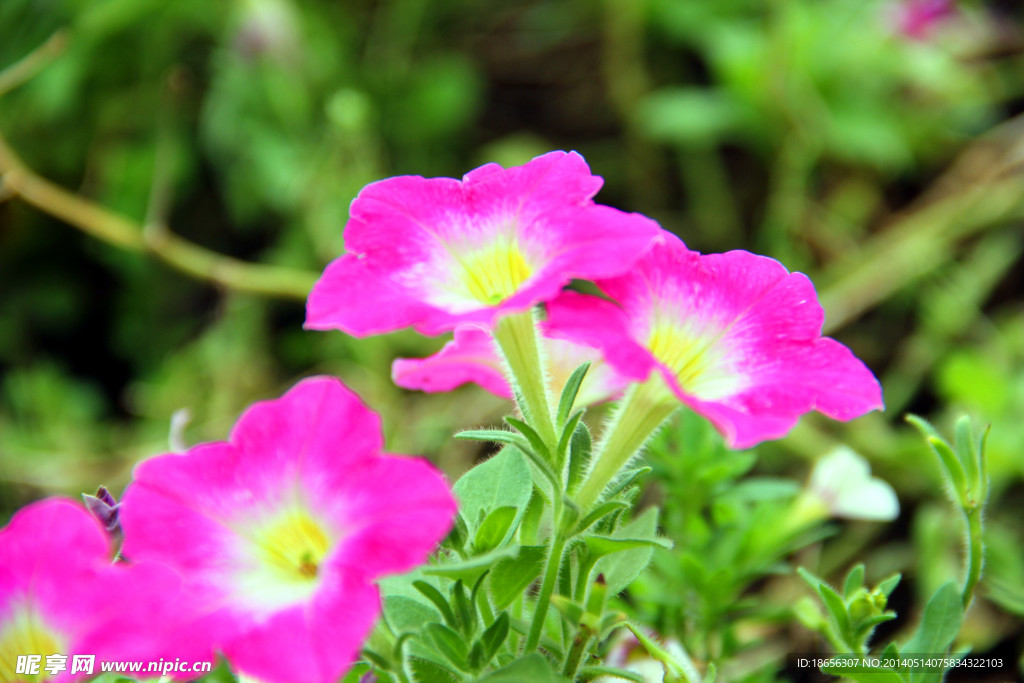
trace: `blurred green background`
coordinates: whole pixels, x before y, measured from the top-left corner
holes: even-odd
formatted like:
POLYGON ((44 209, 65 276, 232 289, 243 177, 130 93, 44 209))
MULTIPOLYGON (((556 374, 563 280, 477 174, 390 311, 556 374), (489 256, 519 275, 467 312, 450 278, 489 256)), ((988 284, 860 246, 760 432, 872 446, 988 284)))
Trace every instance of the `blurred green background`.
POLYGON ((988 569, 963 635, 978 650, 1018 657, 1024 632, 1024 235, 1024 13, 1015 2, 961 2, 918 27, 911 2, 860 0, 350 0, 175 0, 1 0, 0 25, 0 133, 30 170, 130 220, 131 249, 88 236, 49 213, 89 221, 89 206, 29 197, 21 174, 0 188, 0 416, 0 519, 39 496, 92 490, 101 482, 119 493, 137 459, 167 450, 172 414, 186 408, 193 418, 178 436, 187 443, 221 438, 249 402, 278 395, 300 377, 315 373, 338 374, 384 416, 390 450, 426 454, 456 477, 484 452, 449 439, 454 428, 498 421, 507 405, 475 388, 430 397, 399 390, 388 379, 393 357, 432 353, 443 341, 402 333, 366 340, 303 330, 302 290, 341 249, 348 204, 364 184, 396 173, 457 176, 488 160, 514 165, 550 149, 578 149, 606 182, 600 202, 648 214, 703 252, 744 248, 773 256, 813 277, 828 315, 827 330, 862 357, 883 380, 888 409, 847 426, 808 417, 790 438, 759 448, 758 471, 804 480, 814 460, 842 441, 863 454, 899 494, 903 514, 894 524, 850 523, 812 559, 830 577, 858 558, 868 562, 869 580, 903 570, 905 606, 956 573, 960 522, 944 502, 937 470, 920 440, 900 418, 907 410, 927 415, 946 431, 961 412, 992 426, 988 569), (222 255, 292 269, 261 282, 280 296, 246 293, 181 273, 165 240, 168 231, 222 255))

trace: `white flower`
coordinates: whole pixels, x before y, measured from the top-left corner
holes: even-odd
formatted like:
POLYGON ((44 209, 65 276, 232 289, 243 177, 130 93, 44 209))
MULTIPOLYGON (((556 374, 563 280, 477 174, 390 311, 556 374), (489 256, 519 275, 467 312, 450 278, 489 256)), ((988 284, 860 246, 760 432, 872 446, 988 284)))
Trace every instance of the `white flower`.
POLYGON ((846 446, 839 446, 818 461, 810 477, 809 492, 824 503, 831 516, 876 521, 891 521, 899 515, 899 503, 893 487, 879 478, 871 476, 870 466, 866 459, 846 446))

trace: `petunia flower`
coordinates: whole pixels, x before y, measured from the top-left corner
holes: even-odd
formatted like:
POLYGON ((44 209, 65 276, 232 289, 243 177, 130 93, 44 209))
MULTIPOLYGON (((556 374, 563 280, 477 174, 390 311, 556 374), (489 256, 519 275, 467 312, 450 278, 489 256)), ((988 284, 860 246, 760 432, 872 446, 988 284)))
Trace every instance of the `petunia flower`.
POLYGON ((820 506, 824 513, 836 517, 877 521, 891 521, 898 517, 900 508, 896 493, 891 485, 879 478, 871 476, 870 464, 865 458, 846 446, 839 446, 824 456, 816 463, 811 475, 806 496, 820 506))
POLYGON ((536 303, 552 299, 572 278, 590 279, 623 274, 647 249, 661 230, 644 215, 624 213, 591 201, 603 182, 575 152, 550 152, 522 166, 505 169, 493 162, 469 172, 462 180, 408 176, 390 178, 367 185, 353 202, 345 232, 346 253, 329 265, 307 299, 307 329, 339 329, 358 337, 414 326, 421 333, 433 335, 452 330, 460 323, 492 324, 500 315, 527 310, 536 303))
POLYGON ((197 624, 240 674, 269 683, 325 683, 336 680, 351 666, 381 609, 374 578, 408 570, 425 561, 452 523, 457 506, 443 477, 424 460, 382 455, 380 418, 363 406, 356 395, 335 379, 320 377, 302 381, 279 399, 255 404, 242 415, 227 441, 199 445, 182 454, 163 455, 140 463, 123 498, 120 515, 125 536, 124 555, 134 561, 154 560, 166 563, 181 573, 186 588, 207 607, 197 624))
POLYGON ((705 255, 687 249, 679 239, 671 237, 653 247, 627 274, 595 283, 617 303, 568 291, 547 306, 551 328, 563 337, 601 349, 606 360, 622 374, 641 381, 657 371, 677 399, 711 420, 733 448, 744 448, 787 434, 802 414, 815 409, 834 419, 848 420, 882 407, 881 388, 869 369, 842 344, 820 336, 824 315, 811 282, 801 273, 790 273, 776 260, 742 251, 705 255))
POLYGON ((0 531, 0 683, 52 680, 63 682, 83 679, 99 673, 101 661, 181 659, 202 660, 201 647, 183 636, 182 623, 189 611, 179 592, 180 580, 170 569, 152 564, 112 564, 110 540, 103 526, 81 506, 67 499, 49 499, 28 505, 15 514, 8 525, 0 531), (83 670, 76 671, 76 655, 87 658, 77 664, 83 670))
MULTIPOLYGON (((392 378, 397 385, 430 393, 448 392, 466 383, 475 383, 491 393, 503 398, 512 399, 513 394, 503 370, 503 361, 492 337, 484 330, 474 326, 459 326, 455 331, 453 339, 434 355, 420 359, 395 359, 392 368, 392 378)), ((612 399, 622 392, 630 382, 605 363, 597 349, 544 334, 542 342, 548 363, 548 382, 552 391, 556 392, 564 386, 571 373, 585 361, 591 365, 577 395, 576 405, 591 405, 612 399)))

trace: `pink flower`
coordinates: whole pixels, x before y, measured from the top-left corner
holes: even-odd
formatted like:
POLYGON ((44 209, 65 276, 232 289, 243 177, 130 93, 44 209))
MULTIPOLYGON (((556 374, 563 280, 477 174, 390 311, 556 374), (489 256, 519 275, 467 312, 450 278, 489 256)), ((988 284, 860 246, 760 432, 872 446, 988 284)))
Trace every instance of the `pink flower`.
POLYGON ((597 285, 620 304, 568 291, 547 306, 552 330, 565 338, 601 348, 607 361, 625 375, 642 381, 657 369, 678 399, 712 421, 733 448, 743 448, 787 434, 802 414, 815 409, 835 419, 849 420, 882 406, 881 389, 871 372, 842 344, 820 336, 824 315, 810 280, 800 273, 790 273, 775 260, 742 251, 704 255, 689 250, 674 236, 654 247, 624 276, 598 281, 597 285))
POLYGON ((556 295, 572 278, 608 277, 625 272, 656 238, 660 228, 648 218, 595 204, 591 199, 602 184, 577 153, 550 152, 522 166, 506 169, 490 163, 466 174, 461 182, 450 178, 395 177, 370 184, 354 200, 345 234, 347 253, 329 265, 307 299, 307 329, 340 329, 356 337, 413 327, 428 335, 453 330, 458 323, 476 322, 488 325, 503 314, 525 310, 556 295))
POLYGON ((140 463, 120 505, 125 555, 133 560, 156 560, 170 565, 182 575, 185 585, 207 608, 195 629, 206 633, 239 672, 266 682, 298 683, 335 681, 350 667, 380 611, 379 593, 372 581, 382 575, 406 571, 425 561, 452 523, 457 506, 443 477, 424 460, 381 455, 382 441, 379 417, 361 404, 357 396, 334 378, 319 377, 302 381, 280 399, 255 404, 242 415, 227 441, 199 445, 183 454, 162 455, 140 463))
POLYGON ((926 40, 936 26, 956 13, 955 3, 951 0, 904 0, 893 11, 896 28, 902 35, 913 40, 926 40))
POLYGON ((182 616, 188 612, 181 600, 179 578, 166 568, 149 564, 112 564, 112 552, 106 531, 84 508, 67 499, 48 499, 30 505, 17 512, 0 534, 0 681, 79 680, 89 675, 82 671, 73 673, 74 655, 94 655, 91 674, 98 675, 101 661, 154 661, 162 657, 199 660, 198 649, 187 645, 184 638, 174 642, 182 616), (18 657, 27 655, 39 658, 22 662, 28 665, 28 673, 18 673, 18 657))
MULTIPOLYGON (((395 359, 392 368, 392 379, 401 387, 435 393, 450 391, 466 383, 475 383, 491 393, 512 400, 513 393, 503 371, 503 362, 492 337, 485 330, 472 326, 461 326, 455 329, 454 338, 437 353, 424 359, 395 359)), ((630 381, 604 362, 599 351, 595 348, 552 337, 546 333, 542 339, 549 365, 548 381, 554 392, 564 386, 572 372, 585 362, 591 362, 591 366, 577 395, 576 405, 591 405, 612 399, 623 391, 630 381)))

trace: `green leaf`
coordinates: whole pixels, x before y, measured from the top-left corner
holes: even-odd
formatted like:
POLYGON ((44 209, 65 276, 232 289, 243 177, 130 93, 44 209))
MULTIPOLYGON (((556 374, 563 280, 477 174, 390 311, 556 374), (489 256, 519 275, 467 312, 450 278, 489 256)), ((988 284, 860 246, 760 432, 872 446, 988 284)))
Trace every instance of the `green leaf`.
POLYGON ((962 595, 955 580, 944 583, 932 596, 926 606, 919 626, 914 635, 900 647, 900 652, 908 654, 939 654, 945 652, 959 631, 963 617, 962 595))
POLYGON ((567 683, 566 679, 554 671, 546 658, 536 652, 515 661, 500 669, 490 674, 477 679, 478 683, 567 683))
POLYGON ((635 483, 638 478, 653 470, 648 466, 642 467, 627 471, 621 474, 617 480, 609 488, 605 497, 608 499, 612 499, 619 495, 630 486, 635 483))
POLYGON ((447 600, 437 588, 424 581, 414 581, 413 586, 435 605, 446 622, 453 627, 457 625, 457 620, 449 605, 447 600))
POLYGON ((489 662, 497 653, 501 646, 505 643, 510 631, 510 621, 507 612, 502 612, 488 628, 484 632, 481 637, 480 641, 482 645, 485 659, 484 663, 489 662))
POLYGON ((546 546, 522 546, 515 558, 500 561, 493 569, 489 577, 488 582, 495 609, 501 610, 511 605, 538 576, 542 571, 547 551, 546 546))
MULTIPOLYGON (((609 594, 614 595, 625 589, 648 566, 653 554, 653 545, 645 545, 603 557, 595 565, 595 572, 604 574, 609 594)), ((623 525, 612 534, 613 539, 647 539, 653 541, 658 538, 657 533, 658 508, 651 507, 629 523, 623 525)))
POLYGON ((927 440, 932 449, 939 457, 945 474, 958 498, 957 502, 963 506, 966 502, 966 494, 968 487, 965 472, 958 456, 944 440, 931 437, 927 440))
POLYGON ((596 665, 583 667, 578 674, 580 678, 587 681, 604 676, 612 677, 635 682, 636 683, 644 683, 645 679, 641 674, 623 669, 607 666, 600 666, 596 665))
POLYGON ((956 451, 964 468, 969 488, 974 496, 978 496, 980 492, 973 490, 978 488, 981 476, 977 446, 972 436, 971 419, 965 415, 958 419, 955 428, 955 441, 956 451))
POLYGON ((439 663, 420 657, 413 656, 409 658, 409 663, 417 683, 459 683, 462 677, 439 663))
MULTIPOLYGON (((456 497, 460 503, 460 515, 466 524, 470 534, 474 534, 482 514, 501 507, 510 507, 520 510, 524 510, 532 495, 533 485, 529 466, 521 451, 513 447, 506 447, 493 457, 471 469, 458 480, 453 488, 456 497)), ((519 518, 513 521, 513 526, 518 526, 519 518)))
POLYGON ((505 422, 520 432, 527 440, 534 453, 546 461, 550 461, 551 455, 547 446, 536 430, 526 422, 510 416, 505 418, 505 422))
POLYGON ((890 611, 871 617, 858 622, 856 637, 864 637, 874 628, 880 624, 895 619, 897 615, 895 612, 890 611))
POLYGON ((608 501, 599 505, 595 508, 577 524, 575 531, 576 534, 582 533, 606 516, 629 507, 627 503, 620 501, 608 501))
POLYGON ((539 489, 535 487, 519 526, 519 541, 523 544, 531 544, 537 541, 540 525, 546 506, 546 499, 539 489))
MULTIPOLYGON (((556 660, 561 660, 564 654, 561 644, 542 632, 540 646, 552 656, 556 660)), ((519 634, 524 636, 528 634, 530 630, 530 622, 524 619, 510 617, 510 623, 511 629, 519 634)))
POLYGON ((491 511, 478 528, 473 543, 474 550, 479 553, 487 552, 503 545, 510 539, 515 530, 512 525, 521 518, 522 514, 516 507, 504 506, 491 511))
MULTIPOLYGON (((341 683, 360 683, 364 678, 364 676, 372 671, 372 667, 368 663, 362 662, 356 664, 349 670, 341 681, 341 683)), ((93 683, 96 683, 102 679, 94 679, 93 683)))
POLYGON ((966 477, 963 466, 958 457, 931 424, 922 418, 912 414, 905 417, 906 421, 916 427, 939 458, 942 465, 945 477, 950 483, 953 491, 959 499, 957 502, 962 505, 967 486, 966 477))
POLYGON ((899 583, 902 577, 901 573, 897 573, 886 578, 879 583, 876 588, 881 594, 888 598, 899 583))
POLYGON ((837 626, 839 634, 848 640, 851 633, 851 629, 848 612, 845 603, 839 594, 828 584, 823 582, 818 587, 818 592, 830 615, 831 615, 837 626))
POLYGON ((385 621, 396 635, 409 632, 419 632, 425 624, 441 620, 441 614, 421 602, 402 595, 388 595, 383 598, 383 613, 385 621))
POLYGON ((843 594, 846 599, 852 598, 855 591, 863 586, 865 572, 865 568, 863 564, 858 564, 851 569, 846 578, 844 583, 843 594))
POLYGON ((818 591, 820 585, 826 583, 821 579, 803 567, 798 567, 796 571, 801 578, 816 592, 818 591))
POLYGON ((591 365, 588 360, 575 369, 566 382, 561 394, 557 410, 557 425, 564 424, 571 411, 574 404, 581 385, 591 365))
POLYGON ((466 595, 464 585, 461 579, 456 581, 452 588, 453 602, 456 608, 456 615, 458 619, 458 628, 463 632, 471 635, 475 629, 476 625, 476 614, 475 607, 471 605, 466 595))
POLYGON ((367 647, 364 647, 361 652, 362 657, 370 662, 377 667, 384 670, 390 670, 391 666, 390 662, 382 655, 367 647))
POLYGON ((642 547, 658 547, 669 549, 673 546, 670 540, 662 538, 621 538, 595 535, 586 537, 585 542, 591 553, 598 557, 603 557, 614 553, 642 547))
POLYGON ((479 671, 485 663, 485 653, 482 645, 479 641, 475 641, 470 650, 468 658, 468 666, 471 671, 479 671))
POLYGON ((567 451, 570 447, 570 443, 578 425, 582 419, 585 411, 581 410, 573 414, 566 424, 558 443, 557 450, 559 462, 564 463, 563 457, 567 455, 567 451))
POLYGON ((473 583, 485 572, 503 559, 514 557, 520 550, 518 546, 509 546, 461 561, 425 566, 420 570, 423 574, 431 576, 440 576, 455 580, 461 579, 467 583, 473 583))
POLYGON ((577 424, 570 440, 569 447, 568 492, 573 493, 581 483, 591 456, 592 448, 592 439, 589 429, 585 423, 581 421, 577 424))
POLYGON ((578 626, 584 616, 585 610, 583 606, 570 598, 560 595, 551 595, 551 603, 563 616, 571 625, 578 626))
POLYGON ((424 628, 424 632, 440 653, 458 668, 464 671, 468 669, 468 651, 466 643, 462 636, 451 628, 439 623, 431 623, 424 628))
POLYGON ((465 430, 455 434, 454 438, 465 440, 471 440, 502 443, 514 445, 525 449, 528 445, 528 441, 520 435, 511 431, 500 429, 487 429, 483 430, 465 430))

